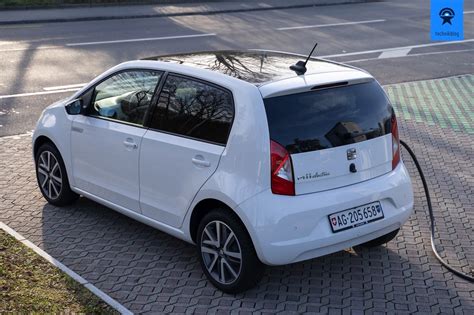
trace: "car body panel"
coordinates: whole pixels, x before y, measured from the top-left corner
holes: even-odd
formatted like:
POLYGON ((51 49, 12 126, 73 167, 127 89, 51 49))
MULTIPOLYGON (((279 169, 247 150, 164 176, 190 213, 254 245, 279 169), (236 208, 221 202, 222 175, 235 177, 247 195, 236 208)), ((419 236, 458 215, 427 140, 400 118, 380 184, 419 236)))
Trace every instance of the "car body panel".
POLYGON ((383 136, 364 141, 327 149, 309 152, 305 152, 291 155, 293 164, 295 187, 296 195, 322 191, 354 184, 363 181, 371 179, 389 172, 392 170, 392 135, 388 134, 383 136), (347 158, 349 150, 353 150, 357 153, 357 158, 351 159, 347 158), (350 172, 350 164, 354 164, 356 172, 350 172))
POLYGON ((147 129, 109 120, 88 116, 76 115, 71 128, 71 157, 72 175, 74 179, 76 188, 92 193, 101 198, 136 212, 140 212, 139 199, 139 157, 142 138, 147 129))
POLYGON ((398 167, 392 172, 365 182, 317 193, 307 194, 299 196, 280 196, 272 194, 269 189, 238 205, 239 209, 244 213, 251 227, 249 231, 255 244, 259 244, 262 248, 256 248, 260 259, 266 264, 278 265, 291 263, 324 255, 365 242, 388 233, 402 226, 412 212, 413 204, 413 195, 410 178, 404 164, 400 163, 398 167), (344 210, 370 203, 376 201, 380 201, 385 215, 384 219, 376 221, 338 233, 333 233, 330 226, 328 215, 344 210))
POLYGON ((324 73, 323 75, 315 74, 309 74, 304 76, 300 76, 282 79, 280 80, 267 83, 259 87, 261 93, 263 98, 267 98, 299 93, 308 91, 315 87, 322 85, 327 85, 344 82, 348 82, 348 84, 356 84, 368 82, 374 80, 373 77, 366 73, 352 69, 346 69, 348 70, 324 73))
MULTIPOLYGON (((68 174, 72 173, 71 161, 70 158, 71 150, 70 133, 72 122, 75 116, 68 115, 65 110, 64 105, 72 98, 66 98, 50 105, 41 113, 32 136, 33 149, 39 137, 44 137, 50 140, 58 149, 62 154, 63 160, 68 174)), ((75 185, 72 175, 68 177, 71 187, 75 185)))
POLYGON ((224 147, 219 145, 208 143, 161 132, 153 130, 148 130, 141 141, 139 178, 140 182, 140 208, 143 215, 174 227, 180 227, 186 212, 192 200, 201 187, 216 170, 224 147))

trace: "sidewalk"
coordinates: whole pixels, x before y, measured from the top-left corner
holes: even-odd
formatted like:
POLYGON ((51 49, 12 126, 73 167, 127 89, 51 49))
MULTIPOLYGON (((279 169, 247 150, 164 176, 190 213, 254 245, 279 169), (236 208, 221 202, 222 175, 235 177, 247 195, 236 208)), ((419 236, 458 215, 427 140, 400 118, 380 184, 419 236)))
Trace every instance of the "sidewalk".
POLYGON ((79 21, 142 18, 174 16, 223 13, 278 9, 307 7, 348 3, 368 2, 368 0, 276 0, 250 1, 235 1, 230 0, 226 1, 193 3, 170 5, 142 5, 112 6, 82 7, 51 9, 9 10, 0 11, 0 25, 11 24, 42 23, 79 21))

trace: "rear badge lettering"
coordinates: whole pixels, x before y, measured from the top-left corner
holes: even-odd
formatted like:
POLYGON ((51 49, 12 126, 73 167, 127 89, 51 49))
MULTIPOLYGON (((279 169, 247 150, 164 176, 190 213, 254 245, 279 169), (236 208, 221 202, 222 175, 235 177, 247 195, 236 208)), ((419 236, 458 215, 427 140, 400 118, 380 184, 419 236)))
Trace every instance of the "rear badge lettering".
POLYGON ((306 173, 305 175, 297 177, 298 182, 299 181, 302 181, 314 179, 318 179, 317 178, 329 176, 331 174, 328 172, 324 171, 320 173, 319 172, 311 173, 306 173))

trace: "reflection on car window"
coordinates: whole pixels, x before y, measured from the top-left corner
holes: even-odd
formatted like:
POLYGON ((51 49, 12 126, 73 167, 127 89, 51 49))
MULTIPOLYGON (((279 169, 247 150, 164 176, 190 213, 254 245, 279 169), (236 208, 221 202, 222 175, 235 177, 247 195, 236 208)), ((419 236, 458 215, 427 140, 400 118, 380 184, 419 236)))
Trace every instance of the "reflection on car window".
POLYGON ((271 139, 282 145, 292 154, 322 150, 364 141, 385 135, 391 132, 391 119, 393 110, 383 90, 375 80, 371 82, 356 84, 341 87, 326 89, 268 98, 264 100, 271 139))
POLYGON ((170 75, 167 78, 159 99, 158 105, 153 116, 151 127, 160 130, 221 144, 226 144, 228 135, 230 130, 234 114, 234 110, 231 93, 225 90, 201 82, 186 78, 170 75))
POLYGON ((151 102, 156 86, 161 78, 161 73, 154 71, 129 71, 122 72, 113 76, 96 86, 92 103, 90 110, 91 115, 109 118, 140 125, 144 123, 145 114, 151 102))

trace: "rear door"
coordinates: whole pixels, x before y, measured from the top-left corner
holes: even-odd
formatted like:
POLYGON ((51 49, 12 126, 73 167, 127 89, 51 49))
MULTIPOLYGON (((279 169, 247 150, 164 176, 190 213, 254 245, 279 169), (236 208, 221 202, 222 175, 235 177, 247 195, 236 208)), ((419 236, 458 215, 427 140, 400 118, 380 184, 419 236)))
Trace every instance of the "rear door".
POLYGON ((86 93, 87 97, 83 98, 85 102, 90 104, 85 115, 75 116, 72 126, 71 139, 71 157, 74 180, 76 187, 86 192, 133 211, 139 212, 139 184, 138 175, 139 151, 143 135, 147 132, 143 125, 151 103, 157 85, 161 77, 162 72, 147 70, 132 70, 118 73, 108 78, 86 93))
POLYGON ((375 80, 369 82, 353 84, 349 82, 331 87, 314 88, 307 92, 264 99, 271 139, 285 147, 291 155, 296 194, 304 194, 328 190, 361 182, 384 174, 392 170, 392 147, 391 126, 392 108, 382 89, 375 80))
POLYGON ((166 79, 150 124, 150 128, 143 137, 140 154, 140 204, 141 210, 144 215, 171 226, 179 227, 193 198, 205 182, 216 170, 225 147, 234 116, 234 109, 231 92, 209 83, 187 77, 169 74, 166 79))

